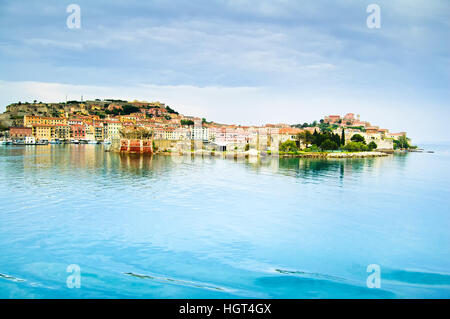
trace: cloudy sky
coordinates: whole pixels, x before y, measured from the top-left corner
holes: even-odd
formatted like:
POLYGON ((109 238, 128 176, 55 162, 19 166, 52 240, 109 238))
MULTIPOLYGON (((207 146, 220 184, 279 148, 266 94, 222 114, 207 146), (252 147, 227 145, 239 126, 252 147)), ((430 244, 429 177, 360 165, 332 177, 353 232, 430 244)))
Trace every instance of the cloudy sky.
POLYGON ((252 124, 309 122, 330 114, 357 113, 374 124, 396 131, 407 131, 414 141, 450 141, 447 122, 450 117, 450 47, 449 42, 450 0, 427 0, 367 1, 355 0, 330 1, 270 0, 154 0, 150 1, 78 0, 44 0, 34 1, 0 0, 0 112, 11 102, 36 100, 46 102, 64 101, 66 96, 71 99, 118 98, 132 100, 162 101, 184 114, 201 116, 222 123, 252 124), (366 7, 373 2, 381 7, 381 29, 368 29, 366 7), (69 29, 65 23, 69 14, 66 9, 73 2, 81 7, 81 29, 69 29))

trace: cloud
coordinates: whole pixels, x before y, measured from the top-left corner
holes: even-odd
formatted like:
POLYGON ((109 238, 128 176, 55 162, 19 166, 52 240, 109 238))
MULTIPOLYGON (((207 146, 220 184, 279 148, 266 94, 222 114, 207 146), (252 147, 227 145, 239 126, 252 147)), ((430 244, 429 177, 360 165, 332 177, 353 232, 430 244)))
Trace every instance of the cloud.
POLYGON ((450 110, 444 105, 421 107, 424 101, 414 101, 397 98, 388 93, 384 96, 378 96, 367 92, 356 94, 352 92, 295 90, 276 90, 266 87, 200 87, 183 85, 179 86, 168 85, 164 86, 149 84, 142 84, 134 86, 93 86, 38 82, 16 82, 0 81, 0 104, 5 105, 19 101, 28 101, 57 102, 64 101, 66 97, 70 100, 80 100, 82 95, 85 100, 98 98, 103 99, 109 98, 131 100, 161 101, 186 115, 194 115, 221 123, 248 125, 261 125, 267 123, 282 123, 295 124, 317 120, 329 114, 344 114, 349 112, 360 114, 362 119, 393 131, 407 131, 412 139, 419 138, 423 141, 450 140, 450 136, 446 127, 446 120, 450 115, 450 110), (417 110, 411 113, 411 108, 417 110))
MULTIPOLYGON (((58 96, 58 100, 64 99, 66 93, 78 96, 90 92, 94 98, 121 93, 124 98, 138 97, 147 98, 149 90, 166 101, 209 116, 218 121, 235 121, 234 113, 239 114, 238 120, 260 122, 275 119, 282 122, 291 107, 299 121, 316 119, 324 114, 350 111, 364 113, 374 117, 381 126, 383 122, 398 131, 409 127, 401 112, 411 119, 422 116, 432 122, 431 114, 440 120, 446 112, 449 98, 448 84, 450 80, 449 42, 445 40, 449 24, 450 1, 381 1, 382 28, 375 30, 366 28, 367 4, 357 0, 342 1, 248 0, 136 1, 77 1, 81 8, 82 29, 69 31, 66 26, 66 2, 53 3, 47 0, 23 2, 4 0, 0 5, 0 79, 11 88, 18 82, 26 91, 3 89, 3 105, 21 99, 34 100, 36 95, 45 100, 58 96), (388 114, 397 114, 397 118, 380 116, 371 110, 381 108, 388 114), (424 115, 424 104, 434 112, 424 115), (273 104, 281 111, 273 116, 273 104), (25 86, 27 80, 33 87, 25 86), (49 86, 43 83, 56 83, 49 86)), ((430 125, 428 129, 441 132, 441 128, 430 125)))

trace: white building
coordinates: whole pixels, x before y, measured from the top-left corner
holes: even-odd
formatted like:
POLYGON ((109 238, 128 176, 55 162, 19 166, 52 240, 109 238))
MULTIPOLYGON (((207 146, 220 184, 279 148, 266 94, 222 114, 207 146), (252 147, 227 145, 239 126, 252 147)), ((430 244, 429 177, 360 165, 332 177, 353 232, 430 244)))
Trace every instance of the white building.
POLYGON ((209 133, 209 128, 201 125, 195 125, 190 127, 191 129, 190 135, 191 139, 196 140, 208 141, 209 139, 210 134, 209 133))
POLYGON ((111 139, 109 140, 115 139, 119 139, 120 137, 120 131, 122 128, 122 124, 120 121, 116 121, 110 120, 104 122, 104 129, 105 139, 111 139))

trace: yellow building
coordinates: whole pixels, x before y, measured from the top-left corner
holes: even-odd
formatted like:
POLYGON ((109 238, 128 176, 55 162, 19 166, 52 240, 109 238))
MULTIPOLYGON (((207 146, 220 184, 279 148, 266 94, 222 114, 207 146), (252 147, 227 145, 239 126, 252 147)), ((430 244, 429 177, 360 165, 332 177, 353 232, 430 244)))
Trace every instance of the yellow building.
POLYGON ((70 126, 68 125, 54 125, 52 128, 52 138, 64 140, 66 140, 70 138, 70 126))
POLYGON ((102 141, 104 138, 104 133, 103 126, 101 125, 95 125, 94 128, 94 132, 95 140, 100 141, 102 141))
POLYGON ((49 125, 37 124, 36 125, 32 125, 32 134, 35 138, 37 141, 42 140, 46 140, 50 141, 52 139, 53 131, 53 127, 49 125))
POLYGON ((45 117, 35 116, 25 115, 24 118, 24 125, 25 127, 29 127, 33 125, 67 125, 67 118, 65 117, 45 117))
POLYGON ((92 140, 90 141, 96 140, 95 135, 95 130, 94 125, 90 124, 87 124, 86 127, 86 140, 92 140))
POLYGON ((136 121, 139 119, 135 116, 131 115, 123 115, 119 116, 119 118, 120 122, 124 123, 125 122, 133 122, 131 123, 136 124, 136 121))

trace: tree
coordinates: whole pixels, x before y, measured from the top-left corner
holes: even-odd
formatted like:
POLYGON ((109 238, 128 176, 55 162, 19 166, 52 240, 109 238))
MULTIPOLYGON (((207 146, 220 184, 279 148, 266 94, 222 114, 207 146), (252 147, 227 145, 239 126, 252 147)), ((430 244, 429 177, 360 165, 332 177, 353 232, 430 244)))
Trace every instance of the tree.
POLYGON ((172 109, 170 106, 166 106, 166 108, 167 112, 173 114, 177 114, 178 116, 179 113, 172 109))
POLYGON ((296 135, 296 139, 299 143, 299 147, 301 143, 306 144, 310 144, 312 141, 312 134, 308 131, 302 131, 296 135))
POLYGON ((181 120, 180 123, 182 125, 188 125, 190 126, 194 125, 194 121, 190 120, 181 120))
POLYGON ((298 148, 296 144, 293 140, 288 140, 280 144, 280 148, 279 146, 280 151, 285 152, 294 152, 298 151, 298 148))
POLYGON ((397 147, 401 148, 406 149, 410 148, 409 142, 405 135, 403 135, 399 137, 397 141, 395 140, 394 139, 394 144, 396 141, 397 147))
POLYGON ((334 150, 338 149, 338 144, 336 142, 329 140, 331 139, 326 139, 320 146, 320 148, 323 150, 334 150))
POLYGON ((340 143, 342 146, 345 145, 345 130, 346 129, 342 128, 341 138, 340 143))
POLYGON ((351 137, 351 141, 356 142, 360 142, 364 144, 365 144, 365 140, 363 136, 359 134, 356 134, 351 137))
POLYGON ((329 123, 325 123, 322 122, 318 125, 319 129, 323 132, 332 130, 330 128, 330 127, 329 123))
POLYGON ((367 146, 369 149, 371 151, 377 148, 377 144, 373 141, 371 141, 367 146))

